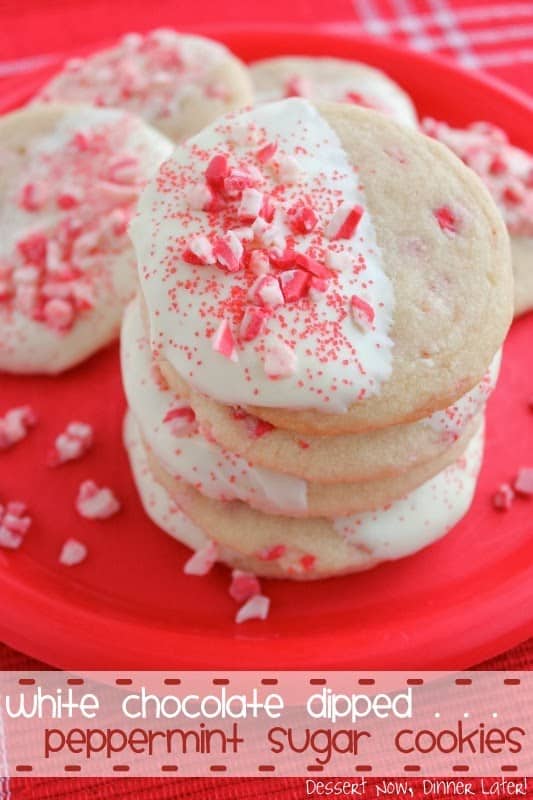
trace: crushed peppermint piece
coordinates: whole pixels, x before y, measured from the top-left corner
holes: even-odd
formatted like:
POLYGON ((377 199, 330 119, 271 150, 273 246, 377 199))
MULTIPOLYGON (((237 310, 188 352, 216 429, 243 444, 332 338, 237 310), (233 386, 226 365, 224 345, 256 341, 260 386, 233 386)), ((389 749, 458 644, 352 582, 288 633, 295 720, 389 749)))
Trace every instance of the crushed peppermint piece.
POLYGON ((353 295, 350 301, 350 305, 353 322, 364 332, 371 330, 374 321, 375 313, 371 305, 357 295, 353 295))
POLYGON ((309 275, 306 271, 299 269, 282 271, 279 275, 279 280, 284 299, 286 303, 296 302, 307 295, 309 287, 309 275))
POLYGON ((434 210, 433 214, 441 229, 446 232, 452 233, 456 233, 458 228, 458 221, 456 216, 449 206, 443 206, 434 210))
POLYGON ((273 380, 281 379, 289 377, 294 374, 297 362, 297 357, 295 352, 287 345, 281 341, 269 343, 266 348, 264 359, 264 370, 266 375, 273 380))
POLYGON ((259 249, 257 249, 252 251, 249 257, 249 268, 252 273, 258 276, 268 273, 270 269, 270 261, 266 252, 259 249))
POLYGON ((40 210, 44 205, 47 199, 46 188, 42 182, 31 182, 24 185, 21 191, 19 201, 20 207, 27 211, 32 212, 40 210))
POLYGON ((116 514, 120 509, 121 505, 110 488, 99 488, 97 484, 91 480, 86 480, 80 486, 76 502, 76 509, 81 516, 87 519, 96 520, 104 520, 116 514))
POLYGON ((492 497, 492 503, 494 508, 498 510, 502 510, 506 511, 510 509, 514 499, 515 495, 513 490, 509 484, 501 484, 492 497))
POLYGON ((215 541, 211 541, 191 556, 185 564, 183 570, 186 575, 203 576, 208 574, 216 562, 218 557, 218 546, 215 541))
POLYGON ((31 406, 22 406, 8 410, 3 417, 0 418, 0 451, 7 449, 24 439, 37 422, 37 417, 31 406))
POLYGON ((248 427, 251 434, 254 438, 260 438, 273 430, 275 426, 267 421, 254 417, 250 417, 250 423, 248 427))
POLYGON ((88 550, 85 544, 73 538, 68 538, 63 545, 59 557, 60 564, 67 566, 73 566, 82 563, 87 557, 88 550))
POLYGON ((256 554, 256 557, 264 561, 268 561, 277 560, 285 555, 287 550, 286 546, 284 544, 280 544, 265 548, 264 548, 256 554))
POLYGON ((191 238, 189 245, 183 253, 183 260, 189 263, 197 265, 215 265, 216 259, 212 244, 206 236, 202 235, 198 235, 191 238))
POLYGON ((241 259, 243 251, 242 245, 238 238, 230 230, 225 236, 216 238, 213 243, 213 255, 216 263, 230 273, 236 272, 241 269, 241 259))
POLYGON ((197 430, 195 411, 189 406, 180 406, 169 410, 163 418, 163 422, 169 424, 172 434, 176 436, 184 436, 197 430))
POLYGON ((332 272, 328 268, 308 255, 299 253, 295 253, 295 263, 300 267, 315 277, 324 279, 332 276, 332 272))
POLYGON ((212 339, 212 349, 234 362, 238 362, 238 356, 236 344, 229 324, 227 320, 222 320, 212 339))
POLYGON ((240 327, 239 336, 241 341, 251 341, 257 338, 261 333, 265 319, 267 315, 264 309, 256 306, 248 306, 245 311, 240 327))
POLYGON ((235 622, 239 624, 252 619, 265 620, 268 616, 270 605, 270 600, 268 597, 258 594, 250 598, 238 611, 235 618, 235 622))
POLYGON ((190 208, 194 210, 205 210, 209 207, 213 200, 213 193, 207 184, 203 183, 197 183, 187 189, 186 196, 190 208))
POLYGON ((19 548, 23 542, 24 538, 32 523, 32 519, 27 513, 27 508, 24 503, 17 501, 11 501, 4 507, 0 505, 0 547, 13 550, 19 548))
POLYGON ((232 571, 232 578, 229 590, 230 595, 237 603, 244 603, 252 597, 261 594, 261 587, 258 579, 254 574, 236 569, 232 571))
POLYGON ((352 238, 363 215, 364 209, 359 205, 351 205, 346 203, 342 203, 337 210, 331 220, 326 229, 326 234, 330 240, 348 239, 352 238))
POLYGON ((310 554, 306 554, 301 557, 299 562, 301 567, 304 571, 308 571, 312 570, 315 565, 316 561, 316 556, 310 554))
POLYGON ((250 222, 256 219, 260 214, 263 207, 264 199, 263 194, 254 188, 245 187, 243 191, 239 207, 237 212, 239 219, 250 222))
POLYGON ((284 93, 284 97, 311 97, 312 91, 312 87, 310 81, 303 77, 298 75, 294 75, 287 80, 285 84, 284 93))
POLYGON ((55 467, 70 461, 80 458, 88 452, 92 445, 94 438, 93 429, 89 424, 75 421, 68 424, 64 432, 58 435, 51 450, 47 456, 47 466, 55 467))
POLYGON ((318 222, 318 218, 315 212, 311 206, 305 205, 300 203, 290 208, 288 212, 290 223, 294 233, 307 234, 314 230, 318 222))
POLYGON ((522 467, 519 471, 514 483, 514 488, 517 493, 527 496, 533 496, 533 467, 522 467))
POLYGON ((258 150, 256 154, 258 160, 262 165, 272 160, 276 152, 278 147, 277 142, 273 142, 267 144, 258 150))
POLYGON ((279 306, 285 304, 285 298, 279 280, 275 277, 271 275, 260 275, 251 287, 248 295, 250 299, 256 303, 266 307, 274 309, 279 306))
POLYGON ((300 168, 295 158, 291 156, 280 156, 277 161, 276 168, 277 176, 280 181, 284 183, 293 183, 297 180, 300 173, 300 168))

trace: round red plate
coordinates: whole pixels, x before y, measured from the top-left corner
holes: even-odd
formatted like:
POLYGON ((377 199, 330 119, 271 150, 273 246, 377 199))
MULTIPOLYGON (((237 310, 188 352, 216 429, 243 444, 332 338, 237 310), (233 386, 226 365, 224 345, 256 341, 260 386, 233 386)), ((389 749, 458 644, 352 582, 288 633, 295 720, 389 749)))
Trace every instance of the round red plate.
MULTIPOLYGON (((532 314, 516 322, 507 341, 501 382, 490 405, 486 459, 473 508, 461 524, 442 541, 415 556, 363 574, 308 584, 265 581, 265 591, 273 600, 268 621, 234 625, 235 605, 228 595, 228 572, 220 566, 207 579, 183 576, 186 550, 160 531, 145 517, 135 491, 120 437, 124 407, 116 346, 109 349, 59 379, 0 377, 0 415, 14 405, 30 403, 40 415, 39 425, 24 442, 0 456, 0 500, 23 499, 29 503, 35 522, 20 552, 0 552, 1 640, 53 665, 74 669, 295 668, 465 668, 506 649, 532 634, 531 604, 533 580, 533 501, 519 498, 509 513, 498 513, 491 508, 490 495, 499 483, 512 479, 520 465, 533 464, 533 414, 528 402, 533 395, 531 366, 532 314), (44 467, 46 452, 55 435, 72 419, 88 421, 96 428, 96 446, 84 460, 54 470, 44 467), (80 520, 72 504, 80 482, 87 477, 112 487, 123 501, 123 512, 102 523, 80 520), (74 535, 89 545, 89 559, 77 568, 60 567, 57 559, 63 540, 74 535)), ((383 68, 409 90, 421 112, 459 124, 483 118, 504 126, 515 143, 533 151, 533 107, 528 99, 493 82, 460 71, 446 63, 368 40, 283 30, 212 32, 246 59, 289 53, 322 54, 358 58, 383 68)), ((47 70, 14 82, 2 101, 2 111, 23 103, 46 76, 47 70)))

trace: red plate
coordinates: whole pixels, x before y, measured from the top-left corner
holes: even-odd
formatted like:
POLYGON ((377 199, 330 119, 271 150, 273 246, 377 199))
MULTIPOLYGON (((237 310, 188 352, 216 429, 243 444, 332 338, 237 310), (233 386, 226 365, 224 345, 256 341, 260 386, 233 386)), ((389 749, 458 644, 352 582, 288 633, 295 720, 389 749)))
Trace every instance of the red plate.
MULTIPOLYGON (((124 405, 115 346, 58 379, 1 377, 0 414, 15 404, 30 403, 40 415, 40 423, 27 440, 1 456, 1 499, 25 499, 30 505, 35 522, 20 552, 0 552, 1 638, 13 646, 54 665, 77 669, 224 668, 464 668, 500 652, 533 634, 531 607, 533 579, 533 502, 519 498, 509 513, 498 513, 491 508, 490 495, 500 482, 512 479, 520 465, 533 463, 533 414, 527 403, 533 393, 531 368, 532 314, 515 323, 507 343, 501 382, 490 405, 487 454, 474 506, 462 523, 442 541, 415 556, 364 574, 308 584, 265 581, 265 591, 273 600, 269 620, 237 626, 232 622, 236 607, 228 595, 228 572, 220 566, 207 578, 184 577, 182 570, 187 551, 160 531, 145 517, 134 488, 120 438, 124 405), (52 471, 42 464, 53 437, 73 418, 94 424, 98 441, 92 453, 81 461, 52 471), (125 506, 121 515, 102 523, 81 521, 72 507, 78 484, 87 477, 114 488, 125 506), (56 560, 63 540, 74 535, 89 545, 89 559, 77 568, 62 568, 56 560)), ((459 124, 482 118, 504 126, 515 143, 533 151, 533 107, 529 100, 494 81, 473 76, 441 61, 361 38, 301 33, 293 30, 246 31, 218 31, 218 35, 244 59, 289 53, 320 54, 358 58, 383 68, 409 90, 421 112, 459 124)), ((2 105, 3 111, 22 103, 46 76, 45 71, 15 82, 2 105)))

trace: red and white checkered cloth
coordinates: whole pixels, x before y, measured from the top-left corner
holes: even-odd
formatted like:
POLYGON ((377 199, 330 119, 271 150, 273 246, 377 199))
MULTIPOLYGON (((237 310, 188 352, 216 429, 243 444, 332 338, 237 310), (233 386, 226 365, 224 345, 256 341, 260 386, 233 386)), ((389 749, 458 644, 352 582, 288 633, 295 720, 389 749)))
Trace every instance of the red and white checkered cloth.
MULTIPOLYGON (((276 24, 302 25, 317 30, 362 33, 395 40, 418 50, 438 53, 458 61, 463 67, 485 70, 533 95, 533 2, 491 2, 487 0, 319 0, 270 0, 263 2, 247 0, 196 0, 192 3, 163 0, 151 4, 143 0, 76 0, 0 0, 0 91, 7 91, 39 67, 61 62, 64 53, 134 30, 144 30, 163 25, 192 30, 219 24, 271 25, 276 24)), ((0 781, 0 800, 117 800, 125 798, 136 800, 258 800, 269 797, 278 800, 302 800, 305 796, 305 781, 292 779, 200 779, 196 780, 162 779, 69 779, 47 780, 16 778, 0 781)), ((496 669, 529 669, 533 663, 533 639, 496 659, 484 667, 496 669)), ((30 659, 0 645, 0 669, 39 666, 30 659)), ((438 800, 439 794, 423 794, 420 784, 413 780, 415 798, 438 800)), ((0 763, 4 756, 2 738, 0 734, 0 763)), ((526 795, 533 799, 533 784, 526 795)), ((374 790, 369 788, 368 797, 374 796, 374 790)))

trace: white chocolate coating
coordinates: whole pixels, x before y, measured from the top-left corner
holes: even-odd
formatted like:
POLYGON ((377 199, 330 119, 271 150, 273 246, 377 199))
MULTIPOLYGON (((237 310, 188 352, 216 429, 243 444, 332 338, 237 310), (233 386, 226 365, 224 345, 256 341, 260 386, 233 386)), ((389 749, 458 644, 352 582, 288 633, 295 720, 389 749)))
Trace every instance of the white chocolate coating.
POLYGON ((260 60, 253 63, 250 68, 256 99, 258 103, 271 102, 290 96, 301 96, 319 102, 346 102, 358 104, 375 109, 390 116, 397 121, 410 127, 417 127, 417 118, 413 104, 407 94, 383 72, 367 65, 354 61, 322 57, 295 57, 290 56, 260 60))
POLYGON ((352 543, 369 548, 377 560, 388 560, 401 558, 424 547, 442 537, 465 515, 471 504, 482 462, 484 443, 484 424, 469 443, 462 458, 416 489, 404 498, 396 501, 387 508, 376 513, 370 512, 338 519, 333 522, 335 530, 352 543))
POLYGON ((307 485, 305 481, 266 469, 254 467, 245 459, 226 450, 204 436, 195 423, 186 425, 183 433, 172 430, 172 421, 164 422, 165 418, 178 408, 189 409, 187 401, 179 398, 171 391, 162 387, 155 372, 148 340, 145 335, 138 301, 134 301, 127 310, 124 318, 121 340, 121 356, 123 381, 128 404, 142 431, 145 440, 169 473, 195 487, 203 494, 221 500, 241 500, 259 508, 287 514, 305 512, 307 505, 307 485))
POLYGON ((502 351, 500 350, 495 356, 481 382, 451 406, 441 411, 434 412, 431 416, 419 422, 428 425, 435 431, 452 440, 457 439, 471 420, 479 414, 484 408, 497 383, 501 365, 502 351))
MULTIPOLYGON (((219 527, 216 535, 196 526, 157 481, 150 467, 139 429, 129 413, 125 422, 125 440, 135 481, 145 509, 155 524, 188 546, 199 549, 208 541, 217 541, 219 560, 231 565, 251 570, 260 575, 306 580, 368 569, 385 560, 401 558, 414 553, 445 535, 466 513, 471 503, 481 462, 483 446, 483 429, 474 437, 461 459, 405 498, 378 512, 329 522, 324 519, 321 532, 317 528, 319 521, 312 521, 312 529, 309 533, 306 522, 288 521, 290 526, 298 526, 285 537, 286 547, 281 558, 273 561, 257 558, 257 552, 273 544, 273 534, 240 529, 234 525, 219 527), (301 570, 301 558, 304 551, 313 561, 312 569, 301 570)), ((222 504, 220 514, 226 513, 222 504)), ((283 524, 277 517, 276 525, 283 524)))
POLYGON ((356 173, 331 126, 307 100, 291 99, 223 118, 180 146, 143 193, 130 230, 138 255, 142 291, 148 308, 152 348, 157 358, 165 358, 181 376, 199 390, 224 403, 247 404, 340 413, 358 399, 375 395, 392 373, 393 344, 389 337, 394 304, 393 287, 382 266, 374 229, 356 173), (313 232, 294 236, 296 251, 333 266, 327 290, 276 307, 265 322, 261 334, 252 341, 240 341, 230 359, 217 350, 220 326, 227 323, 236 340, 242 316, 249 303, 246 296, 257 277, 249 270, 229 272, 214 266, 186 263, 181 256, 197 235, 224 236, 228 227, 239 232, 236 204, 227 206, 232 224, 228 225, 227 214, 192 210, 190 192, 203 184, 206 167, 214 154, 229 154, 230 165, 258 174, 257 151, 272 142, 277 144, 276 160, 261 167, 257 190, 273 197, 277 209, 272 223, 259 234, 266 249, 284 251, 291 234, 288 210, 306 197, 319 218, 313 232), (351 236, 336 240, 327 230, 340 207, 363 207, 363 215, 351 236), (365 328, 353 321, 350 304, 355 295, 373 309, 373 323, 365 328))
POLYGON ((0 162, 5 174, 0 210, 0 370, 21 373, 57 373, 79 362, 118 335, 123 308, 134 293, 136 282, 135 256, 127 234, 127 225, 142 187, 171 149, 169 141, 136 118, 118 111, 78 107, 51 107, 41 111, 35 109, 19 112, 16 124, 37 124, 49 115, 53 122, 46 121, 47 132, 24 138, 28 143, 22 155, 0 144, 0 162), (35 235, 44 241, 44 253, 38 259, 19 249, 35 235), (62 328, 62 319, 54 316, 58 305, 60 313, 71 314, 62 328))
POLYGON ((179 140, 195 132, 224 112, 251 102, 252 93, 251 84, 245 68, 224 45, 206 37, 182 34, 174 30, 162 28, 144 34, 128 33, 114 46, 83 59, 78 58, 67 61, 62 70, 45 85, 36 98, 38 102, 86 103, 100 107, 122 108, 143 118, 161 130, 172 139, 179 140))

